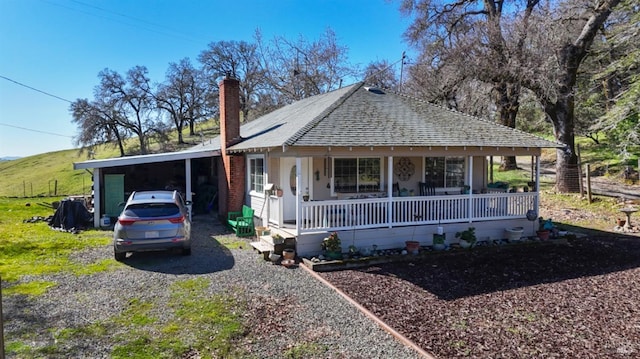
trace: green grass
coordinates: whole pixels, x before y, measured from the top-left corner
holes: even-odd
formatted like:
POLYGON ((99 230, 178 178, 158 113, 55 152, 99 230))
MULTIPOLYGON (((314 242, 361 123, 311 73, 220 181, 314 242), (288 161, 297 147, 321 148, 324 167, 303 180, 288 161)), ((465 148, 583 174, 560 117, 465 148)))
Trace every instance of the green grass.
MULTIPOLYGON (((46 217, 53 214, 53 210, 24 199, 0 198, 0 275, 5 282, 15 282, 25 275, 39 275, 55 273, 66 271, 80 275, 85 275, 114 268, 119 264, 113 260, 103 260, 95 263, 83 264, 72 262, 68 257, 73 253, 89 247, 107 245, 111 240, 109 231, 90 230, 84 231, 77 235, 53 230, 44 222, 26 223, 22 221, 35 217, 46 217), (26 203, 32 204, 27 207, 26 203)), ((3 293, 40 294, 52 285, 47 282, 20 283, 15 289, 10 286, 3 293)), ((43 198, 42 201, 52 202, 60 198, 43 198)))
POLYGON ((169 305, 160 307, 157 303, 136 298, 129 300, 126 310, 102 323, 94 323, 81 328, 71 329, 59 329, 55 335, 56 340, 61 344, 73 337, 82 336, 87 340, 108 340, 113 333, 120 333, 115 336, 116 345, 111 354, 111 358, 174 358, 181 357, 190 350, 197 351, 202 358, 239 358, 244 356, 233 344, 246 333, 242 313, 244 306, 238 299, 243 296, 238 292, 212 295, 209 291, 210 280, 202 278, 174 282, 169 288, 170 294, 169 305), (166 318, 161 321, 158 317, 159 312, 166 318))

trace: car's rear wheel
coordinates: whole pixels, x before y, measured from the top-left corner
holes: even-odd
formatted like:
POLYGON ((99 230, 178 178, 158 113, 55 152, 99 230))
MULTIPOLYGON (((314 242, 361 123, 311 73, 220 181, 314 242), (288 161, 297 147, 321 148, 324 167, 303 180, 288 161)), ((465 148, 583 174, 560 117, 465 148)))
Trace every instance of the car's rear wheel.
POLYGON ((114 250, 114 256, 116 261, 121 261, 125 260, 126 256, 126 252, 118 252, 114 250))
POLYGON ((188 248, 183 248, 181 254, 185 256, 187 256, 191 255, 191 249, 190 247, 188 248))

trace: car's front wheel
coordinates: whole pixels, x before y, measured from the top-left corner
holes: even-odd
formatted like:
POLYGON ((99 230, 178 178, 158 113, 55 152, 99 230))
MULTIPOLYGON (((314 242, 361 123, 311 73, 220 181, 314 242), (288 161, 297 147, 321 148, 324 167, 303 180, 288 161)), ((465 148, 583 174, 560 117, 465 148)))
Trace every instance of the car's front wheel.
POLYGON ((114 256, 116 261, 121 261, 125 260, 126 256, 126 252, 118 252, 114 250, 114 256))

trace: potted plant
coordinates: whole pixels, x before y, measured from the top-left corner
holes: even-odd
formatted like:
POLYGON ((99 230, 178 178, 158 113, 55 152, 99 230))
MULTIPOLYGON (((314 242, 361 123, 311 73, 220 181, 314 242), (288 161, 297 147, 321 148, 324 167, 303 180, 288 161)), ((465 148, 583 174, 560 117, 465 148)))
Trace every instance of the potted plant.
POLYGON ((469 248, 476 242, 477 238, 475 232, 475 228, 473 227, 469 227, 468 229, 460 232, 457 232, 455 235, 456 238, 460 238, 460 246, 463 248, 469 248))
POLYGON ((284 237, 283 237, 279 234, 273 234, 272 236, 273 244, 275 245, 279 244, 283 244, 284 242, 284 237))
POLYGON ((309 193, 308 188, 306 188, 305 193, 304 195, 303 193, 303 201, 309 201, 310 197, 309 193))
POLYGON ((331 259, 342 259, 342 252, 341 241, 338 236, 337 232, 332 232, 329 236, 324 239, 321 245, 323 251, 325 251, 326 256, 331 259))
POLYGON ((446 249, 445 248, 445 241, 446 235, 443 233, 434 233, 433 236, 433 248, 438 251, 446 249))
POLYGON ((542 240, 547 240, 549 239, 550 233, 553 228, 553 223, 551 219, 549 219, 545 220, 542 216, 538 218, 539 228, 537 232, 536 232, 539 239, 542 240))

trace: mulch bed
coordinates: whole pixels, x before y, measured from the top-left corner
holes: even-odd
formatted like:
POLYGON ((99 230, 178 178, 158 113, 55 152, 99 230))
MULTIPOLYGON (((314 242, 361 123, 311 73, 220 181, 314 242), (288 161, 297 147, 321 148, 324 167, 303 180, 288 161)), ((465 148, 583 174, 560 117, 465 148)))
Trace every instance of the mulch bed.
POLYGON ((478 248, 471 250, 417 257, 415 261, 377 265, 362 269, 318 273, 393 328, 438 358, 569 358, 621 358, 640 357, 640 237, 620 236, 616 238, 604 235, 569 240, 566 244, 551 245, 539 243, 514 246, 478 248))

